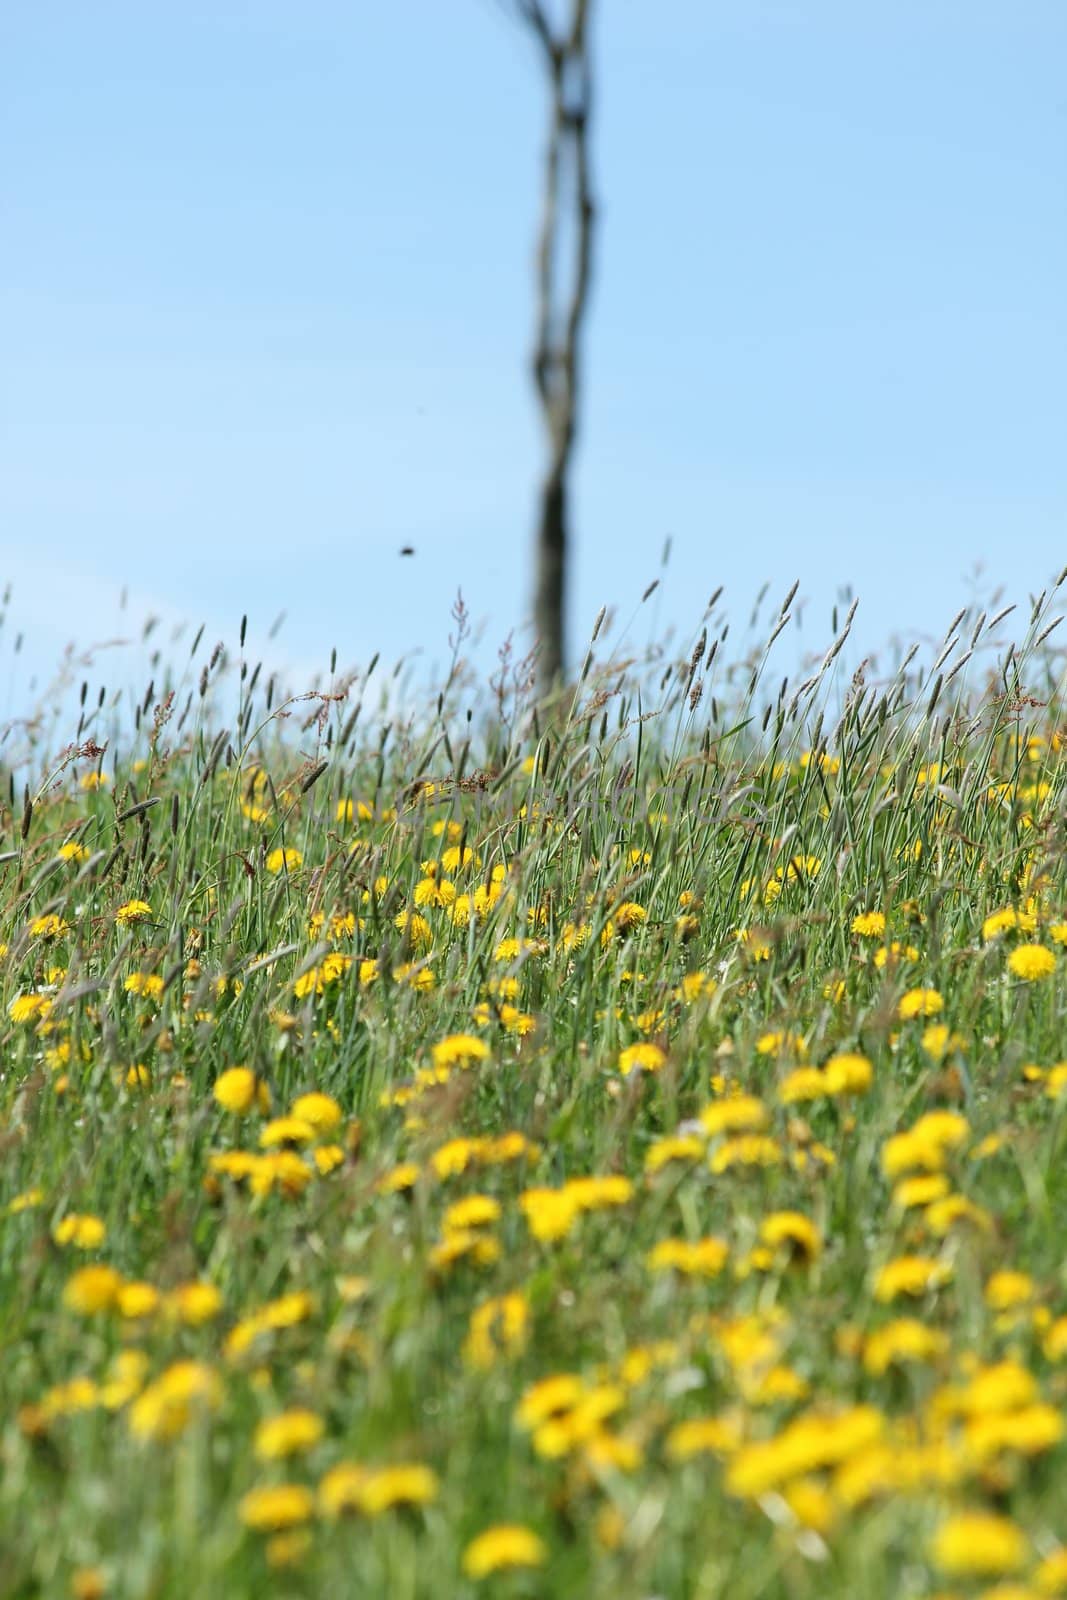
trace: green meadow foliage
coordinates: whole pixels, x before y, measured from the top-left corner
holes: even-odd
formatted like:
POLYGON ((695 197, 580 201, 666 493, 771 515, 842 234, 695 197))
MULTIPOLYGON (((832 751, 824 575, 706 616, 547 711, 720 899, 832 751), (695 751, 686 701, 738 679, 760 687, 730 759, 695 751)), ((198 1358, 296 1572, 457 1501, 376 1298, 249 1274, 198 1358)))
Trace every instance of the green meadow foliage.
POLYGON ((528 704, 521 675, 474 701, 458 672, 425 707, 376 709, 365 679, 281 703, 243 671, 234 715, 222 725, 212 686, 225 661, 142 700, 124 733, 84 716, 75 745, 13 778, 0 841, 0 1594, 16 1596, 567 1596, 820 1600, 1067 1595, 1067 1180, 1064 1163, 1067 723, 1041 602, 1019 647, 980 664, 989 622, 961 617, 927 665, 841 679, 834 646, 805 683, 769 687, 765 653, 727 669, 708 640, 649 679, 588 660, 579 686, 553 707, 528 704))

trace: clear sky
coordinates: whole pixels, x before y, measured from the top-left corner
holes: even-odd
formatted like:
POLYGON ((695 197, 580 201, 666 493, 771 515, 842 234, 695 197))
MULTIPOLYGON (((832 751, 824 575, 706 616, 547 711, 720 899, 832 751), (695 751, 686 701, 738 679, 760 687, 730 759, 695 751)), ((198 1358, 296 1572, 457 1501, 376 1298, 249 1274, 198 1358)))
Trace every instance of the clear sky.
MULTIPOLYGON (((420 649, 427 667, 443 659, 457 586, 484 630, 482 662, 525 616, 539 431, 526 376, 544 102, 534 53, 492 0, 96 0, 0 6, 0 573, 14 583, 10 619, 27 634, 28 665, 45 666, 71 637, 89 644, 151 610, 233 639, 244 610, 256 637, 285 609, 279 646, 300 669, 420 649)), ((571 635, 575 652, 602 602, 619 605, 620 631, 673 539, 662 590, 634 624, 633 641, 673 625, 687 638, 720 582, 742 623, 759 583, 803 581, 805 638, 822 645, 839 586, 855 587, 867 647, 896 630, 938 632, 971 594, 970 574, 1024 598, 1067 561, 1067 83, 1067 5, 1048 0, 598 0, 595 162, 602 217, 577 480, 571 635)), ((4 669, 0 715, 27 689, 4 669)))

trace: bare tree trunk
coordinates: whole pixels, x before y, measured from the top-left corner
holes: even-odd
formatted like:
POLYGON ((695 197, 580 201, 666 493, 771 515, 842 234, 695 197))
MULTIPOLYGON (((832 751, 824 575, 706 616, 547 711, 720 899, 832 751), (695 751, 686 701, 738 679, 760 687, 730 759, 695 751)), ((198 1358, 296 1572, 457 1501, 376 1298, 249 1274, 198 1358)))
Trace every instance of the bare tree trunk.
POLYGON ((568 544, 570 539, 569 478, 576 438, 580 384, 580 345, 591 279, 595 211, 591 189, 588 149, 592 96, 589 20, 593 0, 569 0, 570 16, 567 25, 554 30, 543 0, 510 0, 511 8, 534 35, 543 56, 550 89, 550 118, 544 170, 544 189, 536 269, 537 305, 533 376, 546 433, 549 460, 542 480, 536 530, 534 620, 539 646, 538 669, 542 688, 549 689, 563 677, 566 665, 565 640, 568 544))
POLYGON ((552 469, 540 488, 540 517, 536 535, 535 558, 536 563, 534 621, 539 645, 538 668, 541 684, 547 688, 563 677, 565 669, 565 623, 566 551, 568 526, 565 476, 552 469))

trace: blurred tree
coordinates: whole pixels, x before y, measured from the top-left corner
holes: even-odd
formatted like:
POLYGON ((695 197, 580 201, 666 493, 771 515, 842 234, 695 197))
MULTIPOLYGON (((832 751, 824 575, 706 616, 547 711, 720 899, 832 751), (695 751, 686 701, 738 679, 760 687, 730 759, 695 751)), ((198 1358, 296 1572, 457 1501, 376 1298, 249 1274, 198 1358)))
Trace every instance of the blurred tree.
POLYGON ((590 290, 596 212, 591 191, 589 144, 592 97, 590 21, 593 0, 565 0, 568 15, 554 20, 546 0, 501 0, 502 5, 531 33, 544 69, 549 95, 549 126, 545 156, 541 219, 536 256, 536 315, 532 373, 546 433, 547 460, 538 495, 534 571, 534 621, 538 644, 538 675, 543 688, 550 687, 564 675, 567 561, 570 536, 569 477, 575 443, 581 383, 581 336, 590 290))

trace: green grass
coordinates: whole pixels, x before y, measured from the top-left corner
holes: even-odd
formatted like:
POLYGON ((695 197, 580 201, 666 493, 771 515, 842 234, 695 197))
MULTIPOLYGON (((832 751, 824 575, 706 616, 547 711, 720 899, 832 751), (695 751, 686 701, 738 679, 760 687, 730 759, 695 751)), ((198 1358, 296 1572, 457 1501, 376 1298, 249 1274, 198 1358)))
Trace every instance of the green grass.
POLYGON ((1062 1407, 1067 1396, 1066 1135, 1055 1067, 1064 1050, 1067 883, 1060 672, 1038 603, 1026 638, 979 683, 954 666, 990 633, 981 618, 960 620, 922 673, 913 662, 884 684, 838 683, 832 651, 808 685, 767 688, 767 651, 730 666, 704 653, 661 663, 653 686, 588 661, 578 691, 538 709, 515 687, 469 713, 460 673, 422 711, 376 715, 365 683, 278 706, 243 672, 233 726, 221 727, 195 661, 107 742, 87 716, 75 751, 30 751, 1 822, 0 1325, 0 1594, 21 1596, 514 1595, 812 1600, 982 1594, 1008 1569, 1026 1593, 1053 1592, 1052 1556, 1067 1533, 1062 1407), (542 1561, 480 1579, 463 1552, 499 1523, 532 1529, 542 1561), (937 1536, 971 1509, 1011 1520, 1019 1535, 1000 1560, 981 1527, 962 1541, 983 1572, 959 1572, 937 1536), (336 1102, 338 1125, 273 1128, 297 1099, 314 1091, 336 1102), (534 1385, 559 1374, 580 1380, 563 1409, 524 1424, 534 1385), (912 1255, 931 1263, 927 1288, 887 1299, 883 1269, 912 1255), (651 1264, 657 1244, 712 1239, 702 1273, 651 1264), (262 1447, 261 1423, 291 1410, 311 1414, 284 1458, 262 1447), (283 1483, 294 1528, 255 1527, 253 1491, 283 1483), (845 1055, 870 1063, 869 1087, 823 1078, 794 1076, 845 1055), (1008 963, 1029 944, 1050 952, 1052 974, 1027 982, 1008 963), (470 1034, 485 1058, 443 1067, 433 1048, 470 1034), (352 1463, 348 1511, 330 1506, 341 1463, 352 1463), (795 1243, 768 1244, 762 1229, 782 1212, 795 1243), (99 1221, 85 1247, 63 1238, 77 1216, 99 1221), (177 1289, 213 1285, 196 1321, 177 1289), (495 1202, 457 1222, 448 1209, 471 1195, 495 1202), (930 1014, 908 1019, 906 994, 930 990, 930 1014), (715 1418, 698 1452, 682 1423, 715 1418), (885 916, 884 934, 853 927, 868 912, 885 916))

